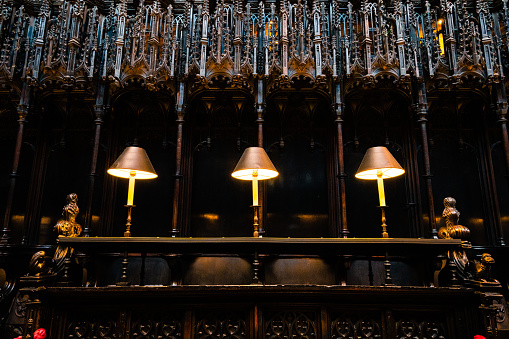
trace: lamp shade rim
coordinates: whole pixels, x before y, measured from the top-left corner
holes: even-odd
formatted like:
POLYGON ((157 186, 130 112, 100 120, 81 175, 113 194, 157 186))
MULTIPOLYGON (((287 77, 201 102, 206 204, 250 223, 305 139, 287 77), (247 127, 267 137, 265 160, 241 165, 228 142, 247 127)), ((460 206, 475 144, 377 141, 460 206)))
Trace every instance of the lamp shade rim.
POLYGON ((369 169, 355 174, 355 177, 359 179, 371 180, 375 180, 379 178, 379 173, 382 173, 381 174, 380 178, 385 179, 396 177, 404 174, 405 170, 401 168, 388 167, 386 168, 369 169))
POLYGON ((134 176, 137 180, 144 179, 153 179, 158 177, 159 176, 155 173, 140 170, 136 170, 125 168, 111 168, 107 170, 107 173, 113 176, 124 178, 129 178, 134 171, 134 176))
POLYGON ((253 172, 257 170, 257 179, 260 180, 264 180, 274 178, 278 176, 279 174, 277 171, 269 169, 258 169, 253 168, 251 169, 244 169, 238 170, 234 172, 231 174, 234 178, 242 180, 252 180, 254 176, 253 177, 253 172))

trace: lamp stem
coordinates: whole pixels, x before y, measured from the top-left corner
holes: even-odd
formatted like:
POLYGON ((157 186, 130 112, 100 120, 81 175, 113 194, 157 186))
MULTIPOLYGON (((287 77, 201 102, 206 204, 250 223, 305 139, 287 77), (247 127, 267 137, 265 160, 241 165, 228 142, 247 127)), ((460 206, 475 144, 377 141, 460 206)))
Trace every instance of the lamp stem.
POLYGON ((132 206, 133 204, 134 191, 135 181, 135 174, 137 174, 133 171, 134 172, 131 172, 129 177, 128 196, 127 205, 130 206, 128 205, 132 206))
POLYGON ((258 206, 259 203, 258 198, 258 181, 257 176, 258 178, 258 172, 257 170, 253 170, 252 179, 253 201, 253 206, 258 206))
POLYGON ((124 233, 124 237, 130 237, 131 235, 130 229, 131 227, 131 217, 132 207, 133 209, 134 205, 126 205, 126 206, 128 209, 128 214, 126 224, 126 230, 124 233))
POLYGON ((386 218, 385 213, 385 208, 388 206, 378 206, 381 208, 382 214, 382 237, 384 238, 388 238, 389 236, 387 232, 386 218))
POLYGON ((382 173, 378 173, 380 174, 377 174, 377 182, 378 186, 379 198, 380 206, 386 206, 385 197, 384 186, 382 177, 382 173))
POLYGON ((253 228, 254 227, 253 237, 261 237, 260 231, 259 228, 259 211, 258 188, 258 170, 253 170, 252 177, 253 202, 254 214, 253 228))

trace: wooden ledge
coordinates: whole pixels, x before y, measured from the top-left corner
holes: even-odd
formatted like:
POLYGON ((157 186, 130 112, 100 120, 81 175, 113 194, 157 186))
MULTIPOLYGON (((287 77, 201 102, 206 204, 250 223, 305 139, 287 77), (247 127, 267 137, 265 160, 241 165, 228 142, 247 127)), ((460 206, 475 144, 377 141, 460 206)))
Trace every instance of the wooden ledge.
POLYGON ((396 255, 407 256, 435 256, 461 246, 461 239, 427 239, 405 238, 275 238, 267 237, 263 238, 241 237, 213 238, 181 238, 159 237, 58 237, 59 244, 63 246, 70 246, 81 252, 88 254, 130 252, 172 254, 251 254, 255 253, 264 254, 351 255, 383 255, 387 252, 392 256, 396 255))
POLYGON ((454 305, 471 302, 475 295, 474 289, 443 287, 438 288, 426 287, 384 287, 350 286, 286 285, 239 285, 217 286, 210 285, 200 286, 139 286, 117 287, 113 286, 103 287, 50 287, 42 291, 41 297, 49 301, 54 302, 75 304, 76 301, 116 303, 128 299, 133 303, 157 303, 163 301, 167 305, 169 300, 174 304, 202 303, 206 301, 212 303, 225 303, 225 295, 229 296, 227 303, 237 303, 272 302, 310 303, 331 303, 338 304, 352 303, 356 305, 360 303, 379 303, 385 305, 393 303, 417 303, 421 306, 428 304, 444 304, 444 302, 454 305))

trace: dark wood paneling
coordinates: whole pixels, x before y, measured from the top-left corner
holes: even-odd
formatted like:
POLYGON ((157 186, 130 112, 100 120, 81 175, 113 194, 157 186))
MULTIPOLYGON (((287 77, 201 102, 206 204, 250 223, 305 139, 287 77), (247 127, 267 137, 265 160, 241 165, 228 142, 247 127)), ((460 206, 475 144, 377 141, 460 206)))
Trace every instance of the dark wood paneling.
POLYGON ((279 336, 315 338, 341 338, 346 333, 366 338, 394 338, 396 333, 403 335, 410 332, 419 337, 437 333, 448 339, 461 338, 460 333, 472 337, 471 328, 465 324, 476 320, 467 311, 461 319, 455 318, 456 311, 467 308, 475 300, 473 291, 454 289, 329 287, 272 287, 254 286, 214 287, 196 286, 192 287, 146 288, 138 287, 116 288, 50 288, 42 294, 42 300, 53 315, 49 329, 51 338, 69 338, 77 333, 87 333, 87 337, 99 331, 110 333, 113 338, 137 338, 141 334, 155 338, 156 333, 163 337, 172 335, 176 338, 204 338, 208 336, 238 336, 235 338, 271 338, 279 336))

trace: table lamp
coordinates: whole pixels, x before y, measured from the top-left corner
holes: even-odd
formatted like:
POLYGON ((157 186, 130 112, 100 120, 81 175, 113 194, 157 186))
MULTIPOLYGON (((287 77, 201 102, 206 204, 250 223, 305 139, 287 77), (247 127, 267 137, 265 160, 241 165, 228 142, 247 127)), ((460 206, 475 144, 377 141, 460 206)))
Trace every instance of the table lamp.
POLYGON ((158 176, 155 171, 145 150, 142 148, 134 146, 128 146, 114 163, 107 171, 107 173, 113 176, 129 179, 128 197, 126 206, 128 209, 128 215, 126 225, 126 230, 124 233, 124 237, 130 237, 131 235, 130 229, 131 225, 131 211, 134 206, 133 204, 135 181, 137 179, 152 179, 158 176))
POLYGON ((254 216, 254 230, 253 237, 261 237, 259 226, 259 218, 258 213, 259 213, 258 184, 258 180, 264 180, 274 178, 279 174, 263 148, 259 147, 249 147, 244 152, 237 164, 232 174, 232 177, 242 180, 251 180, 252 182, 254 216))
POLYGON ((404 174, 405 171, 385 146, 371 147, 367 150, 355 176, 357 179, 377 180, 380 206, 382 213, 382 238, 388 238, 385 211, 386 205, 383 179, 392 178, 404 174))

